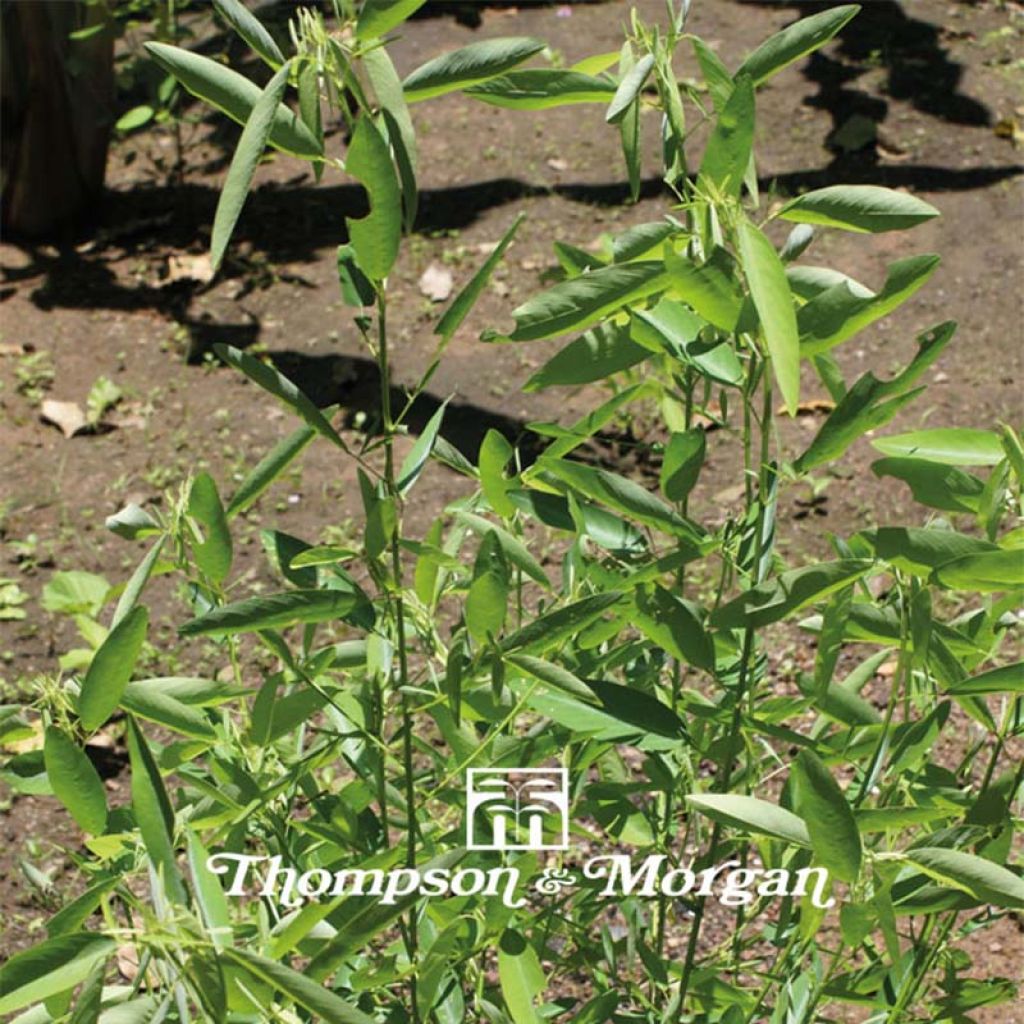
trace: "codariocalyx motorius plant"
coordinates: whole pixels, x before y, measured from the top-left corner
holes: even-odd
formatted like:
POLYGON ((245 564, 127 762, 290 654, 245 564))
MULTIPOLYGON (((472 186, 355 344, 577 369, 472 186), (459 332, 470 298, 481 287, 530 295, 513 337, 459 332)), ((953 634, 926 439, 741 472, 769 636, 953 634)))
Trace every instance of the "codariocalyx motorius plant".
POLYGON ((1014 998, 1009 980, 972 980, 960 940, 1024 907, 1024 883, 1010 859, 1019 806, 1022 669, 1005 655, 1020 633, 1023 453, 1016 431, 939 428, 874 438, 876 476, 904 483, 922 508, 911 521, 829 538, 831 559, 784 558, 779 496, 890 420, 923 390, 918 383, 955 334, 952 322, 924 331, 909 365, 893 379, 846 378, 834 350, 911 297, 936 269, 937 255, 901 257, 876 292, 839 271, 803 261, 817 231, 901 232, 938 215, 917 197, 873 186, 829 186, 762 208, 754 151, 758 86, 827 42, 858 12, 853 4, 825 10, 772 36, 732 72, 687 26, 689 3, 669 4, 659 29, 633 15, 622 51, 566 68, 537 65, 545 46, 532 38, 491 39, 436 58, 400 79, 385 44, 423 0, 338 3, 336 28, 306 10, 293 18, 291 56, 237 0, 217 0, 217 9, 274 73, 265 88, 195 53, 150 43, 151 55, 189 90, 244 125, 218 205, 211 250, 219 265, 267 145, 355 179, 367 190, 369 214, 347 220, 337 274, 355 326, 380 368, 380 430, 362 438, 343 431, 269 362, 221 345, 218 354, 295 414, 300 425, 256 465, 225 506, 210 475, 196 474, 164 517, 130 506, 109 522, 121 535, 152 539, 84 670, 43 688, 37 703, 5 719, 15 733, 42 719, 45 746, 9 762, 7 776, 56 794, 89 837, 78 859, 88 887, 49 921, 47 939, 3 967, 0 1010, 41 1003, 25 1020, 141 1020, 402 1022, 808 1022, 854 1004, 877 1022, 963 1020, 971 1007, 1014 998), (628 177, 638 195, 642 130, 660 123, 669 208, 660 220, 626 229, 598 253, 555 242, 562 279, 513 311, 513 328, 485 331, 487 344, 572 338, 526 382, 526 390, 610 383, 612 396, 573 423, 532 424, 529 450, 492 429, 473 460, 445 440, 444 403, 410 444, 406 420, 514 238, 518 219, 435 324, 435 358, 404 402, 394 402, 388 329, 389 275, 417 209, 414 104, 451 91, 513 110, 600 103, 621 134, 628 177), (262 535, 281 589, 243 597, 233 576, 232 527, 314 439, 356 463, 364 518, 353 545, 317 545, 272 529, 262 535), (180 573, 203 676, 136 678, 149 615, 140 598, 157 568, 180 573), (585 443, 634 409, 656 409, 658 424, 637 442, 661 463, 656 488, 582 458, 585 443), (82 744, 113 717, 123 722, 131 763, 131 804, 112 808, 82 744), (693 497, 709 454, 739 449, 743 498, 737 510, 702 524, 693 497), (427 473, 460 472, 471 490, 413 536, 404 514, 427 473), (780 417, 799 411, 802 379, 816 377, 830 396, 830 412, 808 445, 792 452, 780 417), (813 663, 784 685, 779 654, 795 635, 816 646, 813 663), (349 141, 342 159, 325 155, 324 109, 344 119, 349 141), (134 946, 140 967, 133 985, 112 985, 112 953, 134 946), (500 803, 486 840, 473 842, 478 811, 500 803), (547 823, 523 839, 515 819, 547 823), (466 796, 482 772, 492 788, 466 796))

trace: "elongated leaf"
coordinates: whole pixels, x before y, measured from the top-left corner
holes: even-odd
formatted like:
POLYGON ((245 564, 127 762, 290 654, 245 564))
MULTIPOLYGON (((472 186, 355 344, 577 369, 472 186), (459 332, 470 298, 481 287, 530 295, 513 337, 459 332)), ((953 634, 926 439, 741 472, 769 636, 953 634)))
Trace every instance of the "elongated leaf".
POLYGON ((623 263, 660 254, 664 242, 679 231, 678 226, 666 220, 634 225, 612 239, 612 255, 614 263, 623 263))
POLYGON ((520 629, 504 638, 500 645, 503 652, 509 653, 513 652, 538 654, 555 647, 587 626, 621 599, 621 593, 612 592, 590 596, 541 615, 520 629))
POLYGON ((927 874, 945 885, 960 889, 987 903, 1001 907, 1024 908, 1024 880, 1007 868, 978 856, 960 851, 941 848, 918 847, 905 851, 901 857, 918 867, 927 874))
POLYGON ((815 856, 827 870, 841 880, 852 883, 858 879, 863 852, 859 831, 852 811, 842 791, 820 759, 809 750, 805 749, 800 752, 793 770, 797 780, 798 806, 808 831, 815 856))
POLYGON ((824 563, 790 571, 747 591, 714 612, 710 619, 714 626, 723 628, 760 627, 780 620, 814 601, 819 600, 859 578, 873 566, 872 560, 849 559, 824 563))
POLYGON ((78 709, 83 728, 88 731, 94 731, 107 720, 116 708, 129 681, 146 635, 149 618, 147 609, 138 605, 112 629, 92 659, 82 684, 78 699, 78 709))
POLYGON ((977 466, 996 465, 1005 456, 998 435, 990 431, 962 428, 936 428, 874 439, 871 444, 878 450, 889 456, 922 459, 950 466, 977 466))
POLYGON ((193 550, 199 569, 215 583, 220 584, 229 573, 232 562, 232 540, 225 513, 214 480, 206 471, 194 478, 190 491, 188 507, 189 515, 198 521, 205 535, 202 541, 193 543, 193 550))
POLYGON ((608 103, 615 93, 615 86, 609 81, 573 70, 544 68, 513 71, 466 89, 466 95, 491 105, 517 110, 541 110, 582 103, 608 103))
POLYGON ((606 112, 606 122, 611 123, 619 123, 625 116, 628 110, 638 98, 655 64, 655 57, 648 53, 637 62, 633 66, 623 77, 615 91, 614 96, 606 112))
MULTIPOLYGON (((224 65, 196 53, 163 43, 147 42, 145 48, 158 64, 177 79, 189 92, 220 110, 240 124, 246 124, 261 95, 261 90, 257 85, 224 65)), ((322 147, 300 118, 281 103, 274 114, 269 143, 274 147, 307 159, 323 157, 322 147)))
POLYGON ((706 448, 706 438, 703 429, 695 428, 688 431, 673 433, 666 447, 660 477, 660 484, 663 494, 671 501, 679 503, 684 502, 695 485, 700 471, 704 463, 706 448))
POLYGON ((1010 549, 979 552, 962 556, 939 567, 934 572, 933 577, 941 585, 956 590, 982 592, 1006 591, 1024 587, 1024 549, 1010 549))
POLYGON ((505 469, 515 454, 514 450, 506 437, 494 428, 490 428, 481 443, 478 458, 481 488, 492 509, 505 520, 512 518, 516 510, 507 495, 510 485, 505 476, 505 469))
POLYGON ((357 600, 354 594, 332 590, 294 590, 266 596, 255 597, 217 608, 182 625, 177 632, 183 636, 206 635, 229 635, 242 632, 284 628, 299 623, 314 623, 341 619, 355 608, 357 600))
MULTIPOLYGON (((743 304, 743 297, 739 287, 732 258, 722 248, 716 248, 703 265, 697 265, 670 250, 666 252, 666 264, 672 296, 682 299, 703 319, 726 331, 732 332, 738 323, 743 304)), ((663 308, 663 302, 655 309, 655 315, 663 308)))
POLYGON ((111 628, 117 626, 136 605, 148 581, 154 570, 167 538, 163 535, 154 544, 126 583, 111 619, 111 628))
POLYGON ((603 267, 559 284, 535 297, 512 312, 517 326, 508 339, 514 342, 540 340, 579 330, 583 330, 624 306, 643 300, 666 287, 668 279, 662 263, 650 261, 603 267))
POLYGON ((408 494, 429 459, 440 429, 447 404, 446 399, 433 414, 401 465, 398 476, 397 484, 400 494, 404 496, 408 494))
POLYGON ((186 846, 189 869, 200 910, 214 945, 220 950, 229 944, 232 934, 230 913, 227 900, 218 877, 206 866, 210 855, 196 834, 189 830, 186 834, 186 846))
POLYGON ((447 340, 454 335, 478 300, 496 268, 499 264, 525 217, 525 214, 519 214, 497 246, 461 292, 457 295, 436 326, 435 333, 447 340))
MULTIPOLYGON (((630 189, 630 202, 634 203, 638 201, 642 185, 641 122, 641 103, 639 93, 625 108, 620 117, 619 127, 620 141, 630 189)), ((637 65, 631 43, 627 40, 621 48, 619 58, 619 72, 623 79, 629 75, 637 65)))
POLYGON ((807 827, 801 818, 784 808, 754 797, 737 794, 691 794, 686 797, 687 802, 712 820, 744 831, 768 836, 801 846, 810 846, 811 842, 807 827))
POLYGON ((917 575, 928 576, 933 570, 964 556, 999 550, 995 544, 948 529, 932 528, 885 527, 875 530, 865 531, 861 534, 873 548, 878 556, 906 571, 917 575))
POLYGON ((365 0, 360 12, 356 27, 356 37, 361 40, 367 40, 383 36, 399 25, 424 4, 425 0, 365 0))
POLYGON ((651 589, 639 588, 635 591, 636 610, 633 619, 636 626, 654 643, 678 660, 708 670, 713 670, 715 663, 713 640, 706 630, 696 607, 660 586, 651 589))
POLYGON ((525 384, 523 390, 527 392, 537 391, 554 386, 572 386, 604 379, 650 358, 650 351, 631 340, 628 328, 612 323, 597 325, 569 344, 542 366, 525 384))
POLYGON ((252 506, 269 486, 277 479, 308 445, 316 435, 317 430, 305 423, 291 434, 281 440, 246 476, 235 492, 226 510, 226 515, 229 519, 245 511, 252 506))
POLYGON ((472 86, 502 74, 543 50, 546 46, 541 40, 524 37, 508 37, 481 41, 435 58, 412 72, 402 84, 408 101, 415 102, 472 86))
POLYGON ((799 404, 800 382, 800 348, 796 314, 783 265, 770 241, 755 227, 744 220, 739 229, 739 241, 743 268, 761 324, 761 330, 770 355, 774 374, 788 411, 795 416, 799 404))
POLYGON ((326 1024, 375 1024, 373 1019, 317 982, 281 963, 271 960, 245 949, 231 947, 223 949, 222 956, 237 964, 253 977, 272 986, 296 1004, 315 1014, 326 1024))
POLYGON ((643 734, 650 734, 676 740, 687 738, 686 726, 680 717, 667 705, 654 696, 636 688, 604 680, 588 679, 587 684, 597 697, 603 712, 617 721, 636 728, 643 734))
POLYGON ((49 939, 29 949, 11 956, 0 968, 0 1014, 8 1014, 30 1004, 40 1002, 54 995, 70 990, 87 978, 96 965, 112 954, 116 947, 115 940, 95 933, 83 932, 49 939))
POLYGON ((952 817, 954 812, 949 809, 938 807, 908 806, 910 807, 889 807, 864 809, 855 811, 855 819, 861 833, 881 832, 898 829, 902 830, 916 824, 924 824, 952 817))
POLYGON ((214 0, 214 5, 217 11, 249 46, 272 67, 277 68, 286 62, 278 46, 263 24, 253 15, 241 0, 214 0))
POLYGON ((460 510, 455 514, 459 521, 464 523, 481 537, 493 532, 500 544, 507 560, 527 575, 547 588, 550 588, 550 582, 542 567, 534 558, 525 545, 505 529, 478 515, 460 510))
POLYGON ((359 268, 371 279, 378 282, 387 277, 397 257, 400 242, 402 222, 402 207, 401 192, 387 144, 371 118, 365 115, 358 122, 349 147, 345 169, 365 187, 369 199, 370 213, 361 219, 345 218, 351 243, 356 253, 359 268))
POLYGON ((532 677, 538 679, 548 685, 589 703, 598 703, 594 691, 585 683, 566 669, 548 661, 526 654, 512 654, 505 660, 532 677))
POLYGON ((791 200, 783 206, 778 215, 786 220, 838 228, 856 232, 873 233, 906 229, 938 216, 939 211, 927 203, 909 194, 874 185, 837 185, 810 192, 791 200))
POLYGON ((129 683, 120 701, 121 706, 136 715, 189 737, 212 742, 218 736, 206 716, 197 708, 179 700, 170 693, 153 686, 129 683))
POLYGON ((746 170, 750 162, 754 135, 755 107, 753 83, 748 76, 737 77, 736 83, 726 104, 719 112, 701 164, 698 184, 711 185, 722 195, 739 198, 746 170))
MULTIPOLYGON (((225 362, 244 373, 264 390, 271 394, 300 416, 315 432, 326 438, 343 450, 347 450, 343 441, 322 413, 298 387, 274 368, 231 346, 215 344, 213 349, 225 362)), ((250 484, 250 492, 257 486, 256 496, 272 482, 273 476, 268 479, 262 477, 250 484)))
POLYGON ((498 953, 498 973, 500 985, 505 1004, 514 1024, 542 1024, 536 1009, 535 1002, 546 986, 546 980, 538 958, 532 946, 517 932, 508 929, 502 936, 498 953))
MULTIPOLYGON (((546 450, 545 454, 550 458, 562 458, 577 448, 614 418, 618 411, 631 402, 639 399, 649 392, 646 383, 640 383, 618 391, 615 395, 596 409, 571 425, 566 431, 558 427, 559 432, 552 435, 557 438, 546 450)), ((529 429, 540 431, 540 424, 528 424, 529 429)))
POLYGON ((1024 694, 1024 662, 1017 663, 990 670, 971 677, 949 688, 946 692, 953 696, 980 696, 992 694, 1024 694))
POLYGON ((179 702, 200 707, 220 705, 237 697, 249 693, 248 689, 226 681, 193 677, 154 677, 130 682, 127 688, 135 695, 149 691, 157 692, 168 696, 179 702))
POLYGON ((907 458, 895 457, 877 460, 872 465, 873 474, 880 477, 889 476, 902 480, 910 486, 915 500, 924 505, 941 510, 957 512, 976 512, 985 486, 980 479, 957 468, 919 458, 907 458))
POLYGON ((82 830, 96 836, 106 831, 107 811, 105 792, 102 781, 87 754, 60 729, 51 725, 46 730, 44 744, 44 760, 47 776, 54 793, 82 830))
POLYGON ((748 74, 755 84, 760 84, 795 61, 819 48, 835 36, 861 9, 857 3, 834 7, 795 22, 768 39, 744 60, 736 74, 748 74))
MULTIPOLYGON (((609 551, 622 552, 638 552, 646 549, 646 542, 643 534, 631 524, 600 507, 589 502, 580 501, 576 504, 583 534, 595 543, 609 551)), ((553 528, 575 533, 578 527, 566 498, 544 492, 517 490, 508 491, 509 498, 520 510, 553 528)))

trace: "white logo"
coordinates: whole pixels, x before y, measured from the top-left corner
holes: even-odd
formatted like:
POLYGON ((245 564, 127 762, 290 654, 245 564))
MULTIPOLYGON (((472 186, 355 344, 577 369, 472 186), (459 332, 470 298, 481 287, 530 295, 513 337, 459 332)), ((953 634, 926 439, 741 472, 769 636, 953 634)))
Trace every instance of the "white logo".
POLYGON ((467 847, 472 850, 568 850, 568 782, 566 769, 529 768, 525 769, 471 769, 467 773, 467 816, 466 821, 467 847))

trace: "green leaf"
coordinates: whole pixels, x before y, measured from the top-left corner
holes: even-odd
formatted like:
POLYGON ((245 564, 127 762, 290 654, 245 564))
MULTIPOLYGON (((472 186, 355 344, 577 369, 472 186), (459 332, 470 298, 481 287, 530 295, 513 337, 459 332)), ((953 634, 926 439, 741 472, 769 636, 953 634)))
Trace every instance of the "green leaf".
POLYGON ((778 215, 786 220, 837 228, 864 233, 876 233, 909 228, 938 216, 939 211, 927 203, 910 194, 872 185, 837 185, 810 192, 792 199, 783 206, 778 215))
MULTIPOLYGON (((193 52, 159 42, 146 42, 145 48, 158 64, 176 78, 189 92, 220 110, 240 124, 246 124, 261 96, 261 90, 257 85, 224 65, 193 52)), ((307 159, 317 159, 323 156, 322 146, 299 117, 283 104, 279 104, 274 114, 268 142, 274 147, 307 159)))
POLYGON ((940 848, 919 847, 910 849, 899 855, 901 859, 908 861, 942 884, 962 890, 984 902, 995 906, 1019 908, 1024 907, 1024 880, 1007 868, 975 855, 955 850, 940 848))
POLYGON ((404 497, 409 493, 429 459, 440 430, 448 400, 445 400, 433 414, 401 465, 398 475, 397 484, 400 494, 404 497))
POLYGON ((399 25, 424 4, 425 0, 365 0, 360 12, 356 26, 356 39, 367 40, 383 36, 399 25))
POLYGON ((618 602, 622 596, 618 591, 589 596, 555 610, 543 613, 517 631, 505 637, 500 646, 504 653, 517 652, 538 654, 557 646, 565 640, 579 632, 618 602))
POLYGON ((525 214, 519 214, 501 240, 469 282, 455 298, 436 326, 435 333, 447 340, 454 335, 478 300, 525 218, 525 214))
POLYGON ((717 192, 723 196, 739 198, 745 174, 751 158, 755 119, 755 104, 753 83, 749 77, 737 77, 735 86, 726 104, 719 112, 700 167, 698 186, 712 184, 717 192))
POLYGON ((304 424, 291 434, 284 438, 249 472, 233 495, 225 514, 229 519, 245 511, 252 506, 274 481, 280 477, 291 463, 301 454, 318 432, 308 424, 304 424))
POLYGON ((686 726, 680 717, 667 705, 652 695, 634 687, 597 679, 587 679, 587 684, 597 697, 602 711, 616 721, 634 727, 641 735, 650 734, 675 740, 687 738, 686 726))
POLYGON ((606 103, 615 95, 615 86, 605 79, 594 77, 574 70, 544 68, 513 71, 466 89, 465 95, 495 106, 521 110, 541 110, 581 103, 606 103))
POLYGON ((115 608, 111 621, 111 628, 119 624, 130 611, 135 608, 145 586, 154 570, 167 538, 165 536, 159 538, 150 549, 127 582, 115 608))
POLYGON ((955 512, 977 512, 984 485, 980 479, 957 468, 917 458, 895 458, 877 459, 872 465, 872 472, 879 477, 890 476, 901 480, 909 485, 915 500, 932 508, 955 512))
POLYGON ((737 75, 746 74, 758 85, 797 60, 819 48, 835 36, 861 9, 859 4, 848 4, 831 8, 795 22, 769 38, 747 57, 737 71, 737 75))
POLYGON ((697 60, 711 96, 713 104, 716 110, 721 110, 728 101, 734 87, 734 81, 720 57, 699 37, 693 36, 691 40, 697 60))
POLYGON ((933 577, 940 585, 961 591, 991 592, 1011 590, 1024 587, 1024 549, 1009 549, 1005 550, 984 551, 959 557, 935 569, 933 577))
POLYGON ((848 339, 865 327, 896 309, 924 285, 938 267, 941 258, 929 253, 895 261, 888 269, 885 283, 879 294, 873 294, 844 278, 807 302, 798 312, 797 319, 802 354, 818 355, 848 339))
POLYGON ((413 71, 402 83, 408 102, 416 102, 472 86, 502 74, 543 50, 546 46, 541 40, 524 37, 507 37, 481 41, 435 58, 413 71))
POLYGON ((146 607, 136 606, 110 632, 93 657, 82 683, 78 699, 78 709, 83 729, 94 731, 107 720, 116 708, 130 679, 147 632, 149 617, 146 607))
POLYGON ((115 131, 119 133, 127 133, 142 127, 151 121, 155 114, 154 108, 147 104, 135 106, 119 117, 114 126, 115 131))
MULTIPOLYGON (((665 260, 672 295, 683 300, 703 319, 725 331, 731 332, 736 329, 743 304, 743 297, 736 278, 733 260, 725 250, 716 247, 705 262, 698 266, 670 249, 666 251, 665 260)), ((662 311, 663 303, 655 309, 655 315, 662 311)))
POLYGON ((805 749, 800 752, 793 770, 797 783, 797 805, 808 831, 816 858, 831 873, 841 880, 853 884, 859 876, 862 857, 861 838, 853 813, 842 791, 820 759, 809 750, 805 749))
POLYGON ((105 793, 102 781, 87 754, 60 729, 52 725, 46 728, 44 743, 44 761, 48 779, 55 795, 83 831, 99 836, 106 830, 107 812, 105 793))
POLYGON ((266 596, 254 597, 216 608, 182 625, 178 631, 181 636, 210 635, 231 635, 235 633, 284 628, 299 623, 314 623, 342 619, 356 607, 357 599, 352 593, 329 590, 294 590, 266 596))
POLYGON ((175 815, 156 762, 144 736, 130 715, 126 734, 131 770, 131 808, 148 855, 157 871, 161 874, 166 892, 174 901, 183 904, 187 903, 187 895, 177 865, 173 843, 175 815))
POLYGON ((556 689, 589 703, 598 703, 594 692, 587 684, 563 667, 527 654, 514 654, 508 656, 506 660, 518 669, 556 689))
POLYGON ((229 573, 233 556, 232 540, 225 513, 213 478, 206 472, 201 472, 193 481, 190 491, 188 505, 188 514, 199 523, 205 533, 205 539, 192 544, 196 562, 201 572, 216 584, 222 583, 229 573))
POLYGON ((706 437, 703 428, 694 428, 688 431, 673 433, 665 450, 660 476, 660 484, 663 494, 671 501, 678 503, 685 502, 696 483, 699 474, 704 463, 706 451, 706 437))
POLYGON ((263 58, 266 63, 275 68, 285 63, 285 59, 273 38, 262 23, 256 18, 240 0, 214 0, 214 6, 219 14, 224 18, 253 51, 263 58))
POLYGON ((246 687, 239 687, 230 682, 194 677, 154 677, 130 682, 128 688, 135 696, 146 691, 154 691, 171 697, 175 700, 188 705, 203 706, 212 706, 224 703, 249 692, 246 687))
POLYGON ((481 537, 493 532, 500 544, 507 560, 527 575, 545 587, 550 589, 550 582, 541 565, 537 562, 524 544, 505 529, 480 516, 460 510, 455 514, 460 522, 464 523, 481 537))
POLYGON ((795 415, 799 404, 800 384, 800 347, 796 315, 784 267, 771 243, 756 227, 745 220, 739 226, 739 244, 743 268, 761 324, 761 331, 770 355, 774 374, 786 406, 791 415, 795 415))
POLYGON ((517 932, 507 929, 501 937, 498 953, 498 973, 500 985, 505 1004, 514 1024, 542 1024, 536 1009, 535 1002, 544 990, 547 982, 536 953, 528 942, 517 932))
POLYGON ((11 956, 0 968, 0 1014, 8 1014, 27 1005, 40 1002, 60 993, 67 992, 86 979, 97 965, 113 953, 117 944, 110 937, 88 932, 84 932, 49 939, 29 949, 11 956))
POLYGON ((628 262, 641 258, 659 255, 666 240, 678 232, 678 225, 666 220, 637 224, 612 238, 612 262, 618 264, 628 262))
POLYGON ((784 808, 754 797, 737 794, 692 794, 686 796, 686 802, 714 821, 747 832, 768 836, 801 846, 810 846, 811 842, 807 827, 801 818, 784 808))
MULTIPOLYGON (((630 201, 634 203, 638 202, 642 185, 641 123, 641 102, 638 94, 620 116, 619 130, 621 147, 630 187, 630 201)), ((621 48, 619 58, 619 71, 623 79, 629 75, 637 65, 630 42, 627 40, 621 48)))
POLYGON ((860 534, 873 548, 877 556, 906 572, 926 577, 934 570, 963 556, 999 550, 994 544, 948 529, 939 528, 883 527, 876 530, 864 531, 860 534))
MULTIPOLYGON (((347 450, 345 444, 323 414, 297 386, 273 367, 231 346, 215 343, 214 349, 218 356, 230 365, 240 370, 264 390, 282 402, 302 419, 317 433, 329 440, 343 450, 347 450)), ((247 480, 243 485, 249 484, 251 494, 253 488, 258 487, 252 500, 274 479, 262 476, 251 481, 247 480)), ((279 456, 276 465, 283 469, 283 465, 279 456)), ((257 468, 263 467, 270 457, 257 468)), ((299 447, 291 457, 298 453, 299 447)), ((256 477, 255 470, 251 477, 256 477)))
POLYGON ((636 604, 633 622, 649 640, 678 660, 711 671, 715 665, 714 643, 704 626, 696 607, 660 586, 649 588, 637 588, 634 597, 636 604))
POLYGON ((962 428, 937 428, 890 436, 872 440, 872 445, 884 454, 897 457, 909 457, 936 462, 951 466, 977 466, 996 465, 1004 456, 999 435, 990 431, 962 428))
POLYGON ((191 738, 213 742, 217 738, 217 734, 205 715, 197 708, 184 703, 171 694, 151 685, 128 683, 119 705, 129 712, 191 738))
POLYGON ((946 692, 953 696, 981 696, 993 694, 1024 694, 1024 662, 1017 663, 990 670, 971 677, 948 688, 946 692))
POLYGON ((158 533, 160 529, 159 522, 144 509, 134 503, 129 503, 113 515, 107 517, 104 524, 105 528, 125 539, 132 540, 140 539, 158 533))
POLYGON ((606 266, 560 283, 528 301, 513 311, 517 329, 508 337, 513 342, 540 340, 586 328, 625 306, 642 300, 664 289, 668 282, 663 263, 651 261, 606 266))
POLYGON ((96 574, 78 570, 55 572, 44 586, 40 603, 45 610, 54 613, 69 615, 83 614, 95 619, 102 608, 110 591, 110 585, 105 578, 96 574))
POLYGON ((848 559, 818 564, 786 572, 741 594, 737 598, 716 610, 711 617, 712 625, 722 628, 761 627, 780 620, 811 603, 825 597, 864 575, 873 565, 872 560, 848 559))
POLYGON ((221 955, 239 966, 247 973, 261 982, 271 985, 293 1002, 316 1015, 326 1024, 374 1024, 374 1020, 317 982, 285 965, 261 956, 246 949, 230 947, 224 949, 221 955))
POLYGON ((232 934, 230 913, 227 899, 218 877, 206 866, 210 855, 196 834, 189 830, 186 834, 186 846, 189 869, 199 908, 214 945, 220 950, 229 944, 232 934))
POLYGON ((638 99, 644 86, 655 64, 655 57, 651 54, 647 54, 638 61, 624 74, 606 111, 606 122, 611 123, 618 123, 622 121, 629 110, 638 99))
POLYGON ((553 386, 572 386, 605 379, 651 357, 649 350, 631 341, 629 328, 613 323, 607 323, 596 326, 569 344, 543 365, 523 386, 524 392, 534 392, 553 386))
MULTIPOLYGON (((637 552, 645 549, 646 543, 644 536, 635 526, 589 502, 579 501, 577 507, 583 534, 599 546, 613 552, 637 552)), ((568 502, 563 496, 537 491, 513 490, 508 492, 510 499, 520 510, 555 529, 576 533, 578 526, 568 502)))
POLYGON ((362 219, 346 218, 350 241, 355 251, 360 269, 372 280, 380 282, 389 274, 397 257, 402 229, 402 205, 401 192, 387 143, 370 117, 364 114, 359 120, 349 146, 346 162, 346 171, 363 185, 368 194, 370 213, 362 219))
POLYGON ((505 468, 512 459, 515 453, 512 446, 502 433, 493 428, 489 428, 481 444, 478 457, 480 480, 484 495, 494 512, 504 519, 512 518, 517 510, 507 496, 509 483, 504 474, 505 468))
POLYGON ((481 644, 500 635, 504 627, 509 593, 509 571, 500 542, 494 532, 490 531, 484 535, 474 566, 474 575, 466 597, 465 608, 466 627, 472 637, 481 644))

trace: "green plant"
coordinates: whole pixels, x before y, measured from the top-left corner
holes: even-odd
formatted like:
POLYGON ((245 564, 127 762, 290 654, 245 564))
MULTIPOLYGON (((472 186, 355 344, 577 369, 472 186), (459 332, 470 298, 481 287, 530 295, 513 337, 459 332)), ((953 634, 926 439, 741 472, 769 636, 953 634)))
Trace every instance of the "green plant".
POLYGON ((965 1018, 970 1007, 1014 998, 1009 980, 971 981, 959 939, 1024 906, 1024 884, 1010 859, 1024 765, 1007 755, 1021 731, 1022 667, 1004 656, 1020 627, 1023 451, 1017 433, 938 428, 876 439, 875 474, 905 481, 931 517, 925 526, 882 526, 832 541, 834 560, 788 566, 781 551, 780 493, 820 487, 809 474, 897 415, 955 330, 950 322, 925 333, 911 365, 889 382, 868 373, 848 386, 831 350, 911 296, 936 268, 937 256, 900 259, 877 294, 838 271, 795 263, 820 227, 869 233, 909 228, 938 212, 914 197, 877 188, 837 186, 798 196, 759 220, 753 149, 756 87, 839 32, 857 8, 828 9, 767 40, 733 74, 684 26, 689 5, 668 5, 668 27, 654 30, 634 15, 614 81, 607 56, 570 69, 520 67, 542 44, 495 39, 437 59, 400 82, 380 41, 420 4, 380 0, 338 10, 349 29, 330 33, 314 13, 298 14, 289 62, 240 5, 233 24, 276 73, 263 93, 225 68, 162 45, 150 49, 186 86, 245 124, 214 220, 213 262, 221 262, 259 157, 269 142, 323 166, 320 101, 329 96, 352 128, 344 170, 366 187, 371 205, 337 253, 342 294, 381 373, 380 431, 352 442, 271 363, 223 346, 218 355, 294 412, 302 424, 252 469, 225 506, 210 475, 196 474, 163 517, 129 506, 107 525, 152 546, 120 593, 109 630, 81 672, 43 690, 26 715, 43 722, 44 748, 12 758, 5 776, 56 794, 88 835, 87 891, 50 920, 48 940, 3 967, 2 1011, 46 1000, 47 1018, 96 1019, 101 998, 125 1012, 177 1020, 475 1021, 814 1022, 853 1002, 881 1023, 965 1018), (405 436, 405 419, 514 237, 519 220, 436 323, 436 358, 400 409, 392 404, 387 282, 403 233, 416 219, 415 149, 408 104, 457 89, 488 103, 536 110, 562 102, 601 102, 621 132, 631 180, 638 187, 640 104, 655 103, 663 115, 666 182, 677 198, 671 216, 615 235, 603 256, 556 242, 564 279, 514 310, 514 329, 484 334, 490 344, 579 335, 532 376, 527 388, 577 386, 635 370, 633 381, 573 425, 533 424, 546 446, 532 465, 497 431, 488 432, 474 463, 444 439, 444 404, 414 441, 405 436), (233 576, 233 525, 317 438, 356 463, 365 516, 353 542, 312 545, 277 530, 261 534, 280 589, 243 597, 233 576), (467 769, 526 770, 561 767, 572 806, 571 840, 591 854, 583 867, 566 851, 494 851, 464 844, 467 769), (133 678, 150 616, 139 600, 152 573, 177 571, 192 615, 179 632, 200 642, 201 677, 133 678), (573 456, 620 412, 652 400, 662 415, 660 493, 573 456), (713 529, 697 521, 694 495, 709 449, 737 437, 743 460, 742 506, 713 529), (81 741, 122 714, 132 773, 132 805, 110 808, 81 741), (836 404, 808 447, 793 459, 780 449, 777 403, 799 410, 802 366, 819 376, 836 404), (435 463, 467 476, 474 491, 445 509, 421 536, 409 536, 402 513, 435 463), (118 943, 134 946, 146 988, 103 989, 107 961, 118 943), (799 627, 817 639, 813 667, 779 666, 799 627), (673 64, 682 43, 692 47, 707 92, 679 83, 673 64), (686 168, 683 142, 706 123, 707 140, 697 173, 686 168), (769 240, 778 220, 797 223, 780 250, 769 240), (298 87, 300 118, 280 103, 290 84, 298 87), (550 575, 533 552, 541 545, 561 564, 550 575), (561 988, 570 978, 585 981, 582 999, 561 988), (729 428, 706 436, 697 416, 729 428))

